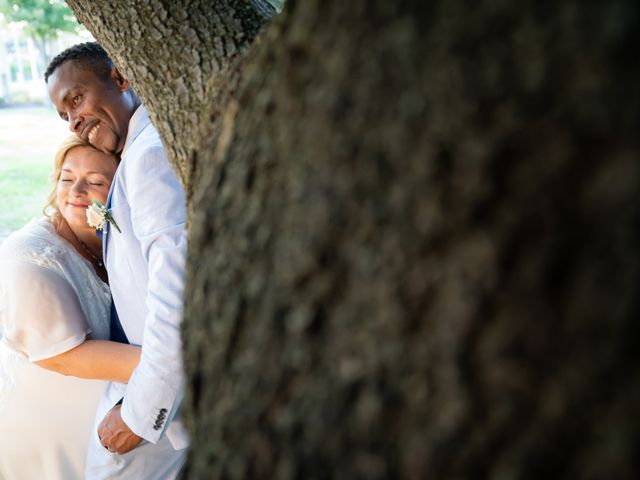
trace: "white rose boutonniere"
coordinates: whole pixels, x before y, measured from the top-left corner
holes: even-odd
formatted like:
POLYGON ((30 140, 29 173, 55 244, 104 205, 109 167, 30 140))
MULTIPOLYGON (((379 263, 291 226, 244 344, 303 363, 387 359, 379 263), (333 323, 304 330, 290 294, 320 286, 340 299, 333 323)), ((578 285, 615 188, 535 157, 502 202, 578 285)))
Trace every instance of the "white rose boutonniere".
POLYGON ((89 225, 97 230, 103 231, 107 222, 110 223, 121 233, 121 231, 110 211, 97 200, 93 200, 93 202, 86 210, 87 222, 89 225))

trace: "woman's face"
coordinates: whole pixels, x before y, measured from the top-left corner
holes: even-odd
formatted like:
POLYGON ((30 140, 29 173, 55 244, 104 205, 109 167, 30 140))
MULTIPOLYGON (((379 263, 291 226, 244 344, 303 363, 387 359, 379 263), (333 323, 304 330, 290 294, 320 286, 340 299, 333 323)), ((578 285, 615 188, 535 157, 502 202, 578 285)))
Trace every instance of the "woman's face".
POLYGON ((110 186, 117 167, 116 158, 88 146, 77 146, 68 151, 63 163, 56 191, 56 203, 60 212, 70 226, 77 228, 92 228, 87 225, 86 211, 87 207, 92 204, 93 200, 97 200, 105 205, 110 186))

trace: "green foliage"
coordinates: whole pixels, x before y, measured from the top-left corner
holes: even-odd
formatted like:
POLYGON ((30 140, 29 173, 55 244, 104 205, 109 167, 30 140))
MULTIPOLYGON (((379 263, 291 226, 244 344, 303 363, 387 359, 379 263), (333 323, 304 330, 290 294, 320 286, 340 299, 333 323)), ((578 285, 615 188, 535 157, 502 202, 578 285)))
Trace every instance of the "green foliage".
POLYGON ((269 0, 269 2, 278 10, 276 11, 281 11, 285 2, 285 0, 269 0))
POLYGON ((22 0, 18 1, 6 0, 0 0, 0 11, 9 21, 16 22, 25 22, 25 31, 36 39, 47 40, 55 39, 61 31, 75 33, 77 33, 80 27, 74 15, 67 5, 61 0, 22 0))

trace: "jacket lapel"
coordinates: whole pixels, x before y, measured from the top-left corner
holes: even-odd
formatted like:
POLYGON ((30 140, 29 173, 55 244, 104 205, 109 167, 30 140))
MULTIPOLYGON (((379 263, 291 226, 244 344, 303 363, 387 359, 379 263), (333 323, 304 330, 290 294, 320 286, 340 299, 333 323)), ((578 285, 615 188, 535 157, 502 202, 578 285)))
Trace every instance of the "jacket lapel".
MULTIPOLYGON (((102 237, 102 245, 103 261, 106 267, 107 253, 107 248, 109 236, 110 229, 111 227, 109 222, 105 222, 102 237)), ((116 182, 116 177, 118 172, 116 172, 112 181, 108 195, 106 205, 107 210, 111 209, 113 190, 114 192, 114 186, 116 182)))

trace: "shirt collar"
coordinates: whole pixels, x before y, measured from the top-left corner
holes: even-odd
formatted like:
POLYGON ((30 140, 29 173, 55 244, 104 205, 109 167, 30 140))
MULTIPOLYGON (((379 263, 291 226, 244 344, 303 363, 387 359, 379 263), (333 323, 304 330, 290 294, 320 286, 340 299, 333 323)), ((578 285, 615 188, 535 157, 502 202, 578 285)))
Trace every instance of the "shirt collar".
POLYGON ((147 109, 141 104, 135 111, 132 116, 129 123, 127 135, 121 155, 123 158, 126 154, 127 150, 131 144, 150 122, 147 109))

